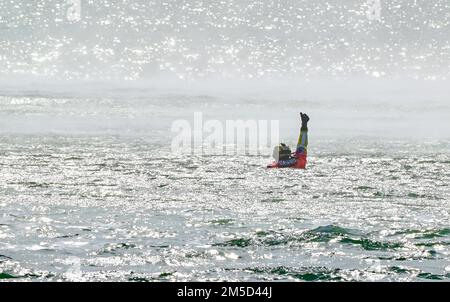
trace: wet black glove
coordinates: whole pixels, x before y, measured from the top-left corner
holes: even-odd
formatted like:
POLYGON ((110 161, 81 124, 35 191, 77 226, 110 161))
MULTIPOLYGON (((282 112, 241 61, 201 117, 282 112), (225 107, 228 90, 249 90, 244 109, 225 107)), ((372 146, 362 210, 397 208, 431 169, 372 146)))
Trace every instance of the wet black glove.
POLYGON ((307 128, 307 124, 309 120, 310 119, 308 115, 301 112, 300 113, 302 123, 302 127, 301 128, 306 130, 307 128))

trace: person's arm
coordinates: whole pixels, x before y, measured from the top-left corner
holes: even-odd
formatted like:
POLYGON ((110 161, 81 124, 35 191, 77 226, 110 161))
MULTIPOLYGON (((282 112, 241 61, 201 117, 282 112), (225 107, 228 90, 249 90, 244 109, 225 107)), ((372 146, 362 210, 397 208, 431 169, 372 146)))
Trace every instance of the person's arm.
POLYGON ((307 124, 309 120, 309 118, 306 114, 300 113, 302 121, 302 124, 298 141, 296 149, 294 156, 297 160, 295 164, 296 169, 297 168, 304 169, 306 168, 307 161, 307 157, 308 135, 308 129, 307 124))
POLYGON ((308 137, 308 129, 307 124, 309 120, 309 118, 306 114, 300 113, 302 121, 302 125, 300 130, 300 134, 298 140, 296 149, 295 154, 297 156, 303 154, 307 155, 308 137))

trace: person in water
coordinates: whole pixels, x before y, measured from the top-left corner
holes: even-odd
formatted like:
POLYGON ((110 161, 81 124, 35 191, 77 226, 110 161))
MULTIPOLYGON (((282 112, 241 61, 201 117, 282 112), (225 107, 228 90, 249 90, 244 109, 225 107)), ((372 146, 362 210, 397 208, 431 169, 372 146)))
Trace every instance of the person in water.
POLYGON ((295 153, 292 153, 289 147, 282 143, 274 148, 273 155, 276 161, 266 167, 268 168, 281 168, 290 167, 294 168, 305 169, 307 161, 308 129, 307 125, 309 120, 308 115, 301 112, 300 113, 302 123, 299 137, 295 153))

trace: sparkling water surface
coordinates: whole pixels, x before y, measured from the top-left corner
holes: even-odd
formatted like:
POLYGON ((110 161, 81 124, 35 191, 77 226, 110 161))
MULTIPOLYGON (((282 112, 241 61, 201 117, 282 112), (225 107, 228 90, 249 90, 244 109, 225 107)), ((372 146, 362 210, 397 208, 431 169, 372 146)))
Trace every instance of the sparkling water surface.
POLYGON ((160 0, 82 0, 79 15, 71 13, 70 5, 78 1, 52 0, 29 1, 11 0, 0 2, 0 281, 247 281, 270 280, 293 281, 449 281, 450 277, 450 172, 450 85, 450 4, 449 0, 333 1, 326 0, 242 1, 160 0), (201 112, 206 120, 280 120, 280 139, 293 147, 298 136, 300 110, 311 115, 309 138, 309 162, 306 170, 266 170, 272 146, 244 154, 210 154, 171 152, 173 134, 170 130, 173 122, 180 119, 191 122, 195 112, 201 112))
MULTIPOLYGON (((450 276, 450 239, 449 174, 450 160, 448 140, 414 137, 399 139, 389 138, 384 130, 378 136, 342 135, 354 128, 335 120, 323 126, 326 120, 314 115, 315 107, 311 105, 309 164, 306 170, 282 169, 266 170, 265 166, 271 159, 265 154, 234 154, 210 155, 173 153, 170 149, 170 116, 185 114, 183 109, 174 110, 189 97, 168 98, 115 107, 116 101, 104 99, 97 102, 81 98, 64 104, 66 111, 60 111, 54 102, 63 102, 60 98, 9 96, 2 99, 3 131, 0 141, 0 275, 2 280, 167 281, 227 280, 232 281, 278 280, 301 281, 344 280, 448 280, 450 276), (29 118, 28 128, 12 130, 13 120, 25 116, 29 118), (149 122, 159 125, 149 129, 134 117, 149 113, 149 122), (159 112, 160 119, 153 117, 149 112, 159 112), (81 127, 78 120, 92 121, 81 127), (39 130, 45 120, 49 123, 39 130)), ((299 126, 292 108, 287 110, 295 127, 284 138, 293 146, 299 126)), ((212 98, 203 98, 203 104, 224 109, 212 98)), ((259 108, 259 113, 270 118, 271 108, 259 108)), ((254 117, 252 110, 241 111, 239 116, 254 117)), ((372 108, 363 116, 378 116, 372 108)), ((208 113, 210 118, 217 116, 222 110, 208 113)))

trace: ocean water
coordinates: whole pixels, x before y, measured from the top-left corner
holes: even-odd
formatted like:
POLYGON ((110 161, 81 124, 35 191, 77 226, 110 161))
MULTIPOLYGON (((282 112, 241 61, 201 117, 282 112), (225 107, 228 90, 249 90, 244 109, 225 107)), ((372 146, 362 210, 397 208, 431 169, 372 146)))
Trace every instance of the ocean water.
MULTIPOLYGON (((257 1, 145 0, 51 0, 29 1, 12 0, 0 2, 0 281, 381 281, 449 281, 450 277, 450 65, 450 2, 446 0, 339 1, 317 0, 257 1), (193 126, 199 113, 205 120, 225 125, 227 121, 279 121, 279 138, 246 149, 245 141, 225 141, 234 152, 224 152, 220 143, 210 152, 197 144, 177 151, 171 146, 178 133, 171 131, 178 121, 193 126), (273 145, 282 141, 294 148, 300 126, 298 111, 310 114, 307 170, 267 169, 273 145)), ((250 129, 247 135, 259 135, 265 129, 250 129)))
POLYGON ((0 140, 0 278, 4 281, 111 281, 252 281, 271 280, 294 281, 418 281, 450 279, 450 173, 449 134, 438 127, 446 127, 449 120, 439 121, 439 116, 450 112, 445 102, 435 106, 421 102, 415 107, 407 103, 408 113, 401 117, 406 104, 377 108, 349 103, 334 107, 323 101, 293 101, 289 98, 273 101, 284 109, 275 114, 269 100, 262 103, 258 97, 221 97, 193 94, 142 93, 129 97, 134 89, 116 97, 98 98, 51 96, 46 93, 19 94, 4 91, 0 104, 2 134, 0 140), (207 118, 280 119, 281 139, 293 146, 298 134, 297 108, 307 108, 311 116, 310 128, 309 164, 306 170, 281 169, 266 170, 271 152, 208 155, 172 152, 169 144, 176 133, 170 131, 171 122, 177 118, 191 119, 194 111, 202 111, 207 118), (413 131, 403 132, 407 125, 413 131))

